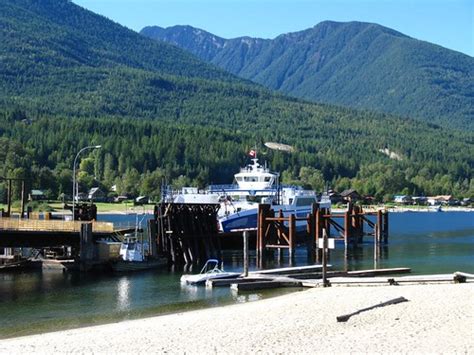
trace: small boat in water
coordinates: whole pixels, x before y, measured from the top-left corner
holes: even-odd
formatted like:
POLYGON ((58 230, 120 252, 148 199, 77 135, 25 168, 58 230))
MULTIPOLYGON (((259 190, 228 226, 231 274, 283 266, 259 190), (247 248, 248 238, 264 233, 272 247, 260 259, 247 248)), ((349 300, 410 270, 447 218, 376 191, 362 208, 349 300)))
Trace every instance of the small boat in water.
POLYGON ((113 261, 109 264, 114 272, 128 272, 152 269, 163 267, 168 265, 168 259, 164 257, 157 257, 153 258, 147 255, 148 250, 144 243, 138 240, 137 236, 126 235, 120 247, 119 259, 113 261))
POLYGON ((234 272, 227 272, 222 269, 224 268, 219 268, 219 264, 218 260, 214 259, 209 259, 205 264, 199 274, 188 274, 182 275, 180 280, 182 284, 193 285, 198 285, 205 284, 207 280, 236 278, 239 277, 242 273, 234 272))

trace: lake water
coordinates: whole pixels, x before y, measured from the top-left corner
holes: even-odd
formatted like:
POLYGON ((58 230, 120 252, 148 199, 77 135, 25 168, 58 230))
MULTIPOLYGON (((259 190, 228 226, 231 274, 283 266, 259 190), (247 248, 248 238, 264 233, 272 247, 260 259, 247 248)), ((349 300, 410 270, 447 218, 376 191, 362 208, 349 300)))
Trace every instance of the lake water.
MULTIPOLYGON (((0 274, 0 312, 2 319, 0 338, 130 319, 234 303, 251 301, 295 291, 294 289, 271 290, 237 295, 227 288, 221 288, 210 290, 203 287, 181 287, 179 281, 182 270, 162 271, 157 270, 125 275, 64 273, 55 271, 36 271, 0 274)), ((388 245, 382 247, 381 257, 377 263, 377 268, 400 267, 411 267, 413 274, 451 273, 457 270, 474 273, 474 212, 412 213, 390 213, 390 235, 388 245)), ((372 240, 367 239, 366 243, 356 249, 350 248, 345 252, 342 244, 337 244, 329 259, 334 269, 358 270, 374 268, 372 240)), ((225 251, 224 257, 225 270, 242 270, 242 251, 225 251)), ((136 216, 101 215, 101 220, 128 222, 134 225, 136 216)), ((307 262, 305 249, 296 249, 295 265, 303 265, 307 262)), ((251 269, 255 269, 255 254, 251 253, 251 269)), ((272 266, 287 266, 289 261, 285 257, 281 264, 272 266)))

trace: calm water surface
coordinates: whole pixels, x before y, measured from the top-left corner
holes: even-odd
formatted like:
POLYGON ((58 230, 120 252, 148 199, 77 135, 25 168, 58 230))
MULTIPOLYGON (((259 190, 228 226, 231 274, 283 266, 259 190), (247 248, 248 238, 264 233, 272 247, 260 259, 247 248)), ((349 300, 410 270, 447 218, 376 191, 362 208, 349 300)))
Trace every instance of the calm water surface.
MULTIPOLYGON (((203 287, 181 287, 179 281, 182 270, 156 271, 125 275, 63 273, 55 271, 39 271, 0 274, 0 313, 2 317, 1 338, 40 332, 116 321, 240 302, 252 301, 294 291, 294 289, 273 290, 238 295, 227 288, 209 290, 203 287)), ((393 267, 411 267, 414 274, 452 273, 457 270, 474 273, 474 212, 415 213, 390 213, 390 233, 389 244, 381 248, 381 257, 376 266, 380 268, 393 267)), ((334 269, 362 270, 374 267, 372 240, 367 240, 365 244, 355 249, 350 247, 345 253, 343 245, 337 245, 331 256, 330 262, 334 269)), ((242 270, 241 251, 227 251, 223 254, 226 270, 242 270)), ((136 216, 101 215, 102 220, 136 223, 136 216)), ((306 265, 306 249, 297 249, 295 265, 306 265)), ((268 266, 288 266, 288 261, 285 257, 282 263, 268 266)), ((255 255, 251 254, 251 268, 255 269, 255 255)))

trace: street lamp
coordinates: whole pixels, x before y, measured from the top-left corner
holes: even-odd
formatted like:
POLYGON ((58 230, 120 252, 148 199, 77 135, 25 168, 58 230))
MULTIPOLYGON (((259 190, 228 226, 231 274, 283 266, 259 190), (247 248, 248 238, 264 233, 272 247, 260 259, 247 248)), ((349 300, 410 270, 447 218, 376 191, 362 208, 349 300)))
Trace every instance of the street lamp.
POLYGON ((75 201, 78 190, 76 186, 76 178, 75 180, 76 174, 76 162, 80 154, 84 151, 90 149, 100 149, 102 145, 97 145, 93 146, 87 146, 81 149, 76 155, 73 164, 73 187, 72 196, 73 200, 72 213, 72 219, 74 222, 75 218, 75 201))

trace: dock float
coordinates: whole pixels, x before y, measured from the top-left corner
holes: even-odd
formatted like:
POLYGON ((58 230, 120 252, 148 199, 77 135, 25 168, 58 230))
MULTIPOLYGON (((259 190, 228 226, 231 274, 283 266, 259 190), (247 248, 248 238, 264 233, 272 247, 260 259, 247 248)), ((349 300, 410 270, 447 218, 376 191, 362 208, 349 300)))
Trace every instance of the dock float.
MULTIPOLYGON (((388 278, 384 277, 339 277, 331 278, 330 282, 332 286, 347 286, 370 285, 389 285, 412 284, 438 283, 443 282, 451 282, 458 283, 467 282, 468 278, 460 278, 458 273, 452 274, 422 275, 415 275, 395 277, 388 278)), ((318 279, 319 280, 305 280, 301 283, 303 287, 322 287, 323 285, 322 281, 318 279)), ((474 278, 469 279, 473 280, 474 278)))

